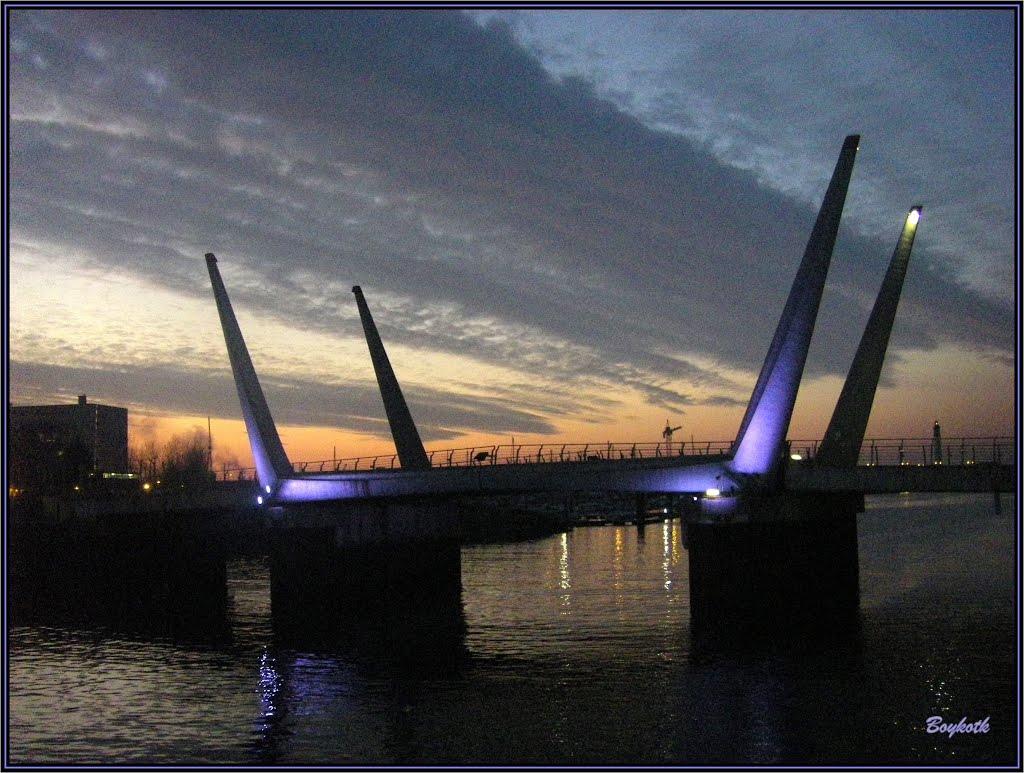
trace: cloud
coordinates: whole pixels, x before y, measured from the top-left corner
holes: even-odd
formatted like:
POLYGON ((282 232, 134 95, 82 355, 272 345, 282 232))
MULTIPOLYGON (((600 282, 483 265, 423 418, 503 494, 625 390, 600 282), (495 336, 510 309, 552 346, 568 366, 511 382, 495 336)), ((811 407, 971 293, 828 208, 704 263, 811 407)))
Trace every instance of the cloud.
MULTIPOLYGON (((697 34, 688 59, 665 63, 652 106, 656 127, 612 102, 600 82, 557 76, 503 24, 479 25, 460 12, 234 10, 12 11, 11 76, 11 242, 74 254, 88 270, 121 272, 187 298, 211 302, 202 254, 216 251, 235 306, 291 327, 346 339, 361 336, 347 289, 362 284, 388 347, 456 356, 515 371, 528 387, 498 399, 447 397, 430 384, 404 385, 435 436, 467 430, 553 432, 552 418, 569 411, 611 413, 599 398, 610 389, 631 390, 653 406, 742 405, 749 389, 739 376, 759 368, 803 248, 844 132, 802 147, 797 129, 770 154, 765 150, 798 85, 784 80, 774 104, 745 66, 761 60, 702 56, 721 39, 722 20, 697 34), (746 79, 745 87, 714 102, 714 115, 770 113, 769 121, 722 135, 731 149, 711 148, 692 131, 674 132, 694 105, 664 102, 695 56, 705 67, 688 78, 707 85, 680 94, 705 98, 715 83, 746 79), (786 192, 768 184, 798 146, 796 180, 786 192), (556 398, 558 384, 582 398, 575 408, 556 398), (757 158, 734 158, 749 138, 757 158)), ((943 247, 923 243, 911 267, 893 346, 906 351, 952 341, 1003 356, 1013 348, 1008 304, 966 284, 942 259, 943 247)), ((883 233, 844 230, 808 366, 811 375, 844 374, 862 325, 906 211, 902 204, 883 233)), ((267 392, 300 387, 313 412, 277 417, 377 431, 372 387, 345 383, 346 405, 336 401, 340 374, 291 381, 276 372, 267 392)), ((178 389, 196 376, 188 369, 142 363, 131 370, 133 386, 168 410, 188 410, 178 389)), ((74 365, 51 371, 33 363, 60 360, 20 350, 17 373, 25 380, 74 376, 74 365)), ((778 68, 794 67, 803 45, 798 37, 777 29, 778 68)), ((857 170, 850 196, 865 211, 880 187, 869 175, 864 192, 857 170)), ((870 172, 886 154, 884 141, 865 142, 860 156, 870 172)), ((222 374, 204 387, 215 406, 234 398, 222 374)), ((753 50, 756 25, 739 30, 753 50)), ((46 265, 21 264, 21 271, 47 271, 46 265)), ((829 72, 845 73, 841 58, 829 72)))
POLYGON ((929 214, 926 247, 941 263, 954 265, 958 280, 1008 302, 1013 274, 1013 163, 1017 134, 1013 120, 1015 15, 1010 9, 856 10, 677 10, 598 15, 599 23, 578 25, 579 14, 552 11, 500 13, 516 35, 552 71, 567 77, 584 75, 598 93, 643 122, 685 136, 725 163, 754 172, 763 183, 805 202, 818 200, 822 163, 838 135, 858 131, 865 145, 847 211, 847 221, 861 232, 878 233, 894 214, 923 202, 929 214))
MULTIPOLYGON (((219 418, 238 418, 237 398, 230 372, 167 367, 83 368, 12 361, 9 365, 12 378, 35 385, 42 394, 57 394, 71 399, 87 386, 90 398, 98 402, 129 406, 134 408, 161 405, 166 415, 208 415, 219 418)), ((326 426, 390 439, 391 435, 383 412, 380 394, 375 383, 333 384, 296 378, 264 377, 260 379, 276 423, 283 426, 326 426)), ((424 441, 447 440, 469 431, 502 434, 511 432, 544 434, 554 432, 553 424, 530 411, 526 389, 501 389, 499 397, 454 396, 443 389, 430 390, 420 386, 410 407, 424 441)))

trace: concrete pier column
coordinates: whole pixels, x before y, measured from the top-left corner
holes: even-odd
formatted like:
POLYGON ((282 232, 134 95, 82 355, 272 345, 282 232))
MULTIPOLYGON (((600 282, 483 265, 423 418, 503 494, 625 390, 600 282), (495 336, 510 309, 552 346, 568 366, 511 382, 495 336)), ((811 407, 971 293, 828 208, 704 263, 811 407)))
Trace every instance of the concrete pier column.
POLYGON ((647 517, 647 496, 643 493, 637 493, 635 496, 635 512, 636 524, 640 526, 644 525, 647 517))
POLYGON ((16 623, 87 620, 90 624, 101 623, 117 630, 166 634, 182 640, 210 641, 229 635, 225 540, 220 531, 206 526, 217 518, 209 513, 183 513, 172 516, 135 514, 131 517, 20 525, 8 546, 8 614, 16 623))
POLYGON ((846 498, 839 497, 820 502, 821 518, 793 518, 787 510, 792 503, 770 504, 750 520, 715 523, 703 522, 687 524, 691 618, 695 629, 724 627, 736 630, 812 626, 830 619, 855 614, 859 601, 859 575, 857 533, 857 504, 846 498))
POLYGON ((291 508, 270 528, 271 600, 275 626, 305 631, 320 628, 325 635, 358 620, 403 621, 403 626, 416 619, 428 619, 427 627, 449 629, 461 619, 461 552, 456 515, 445 506, 427 503, 366 502, 344 506, 291 508))

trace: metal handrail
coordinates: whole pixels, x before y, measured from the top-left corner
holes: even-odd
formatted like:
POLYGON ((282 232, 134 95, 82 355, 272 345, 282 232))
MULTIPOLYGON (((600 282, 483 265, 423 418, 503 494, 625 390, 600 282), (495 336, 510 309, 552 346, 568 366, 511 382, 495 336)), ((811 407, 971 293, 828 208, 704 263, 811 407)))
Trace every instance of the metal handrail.
MULTIPOLYGON (((479 446, 429 451, 428 456, 432 467, 466 467, 503 464, 582 463, 727 455, 731 453, 732 441, 692 441, 668 442, 646 443, 631 442, 595 444, 512 444, 479 446)), ((858 463, 862 465, 962 465, 1010 463, 1015 457, 1016 446, 1014 437, 996 437, 932 438, 867 438, 862 446, 858 463)), ((391 454, 293 463, 293 469, 300 473, 391 471, 401 469, 397 454, 391 454)), ((821 440, 789 440, 790 454, 813 463, 821 440)), ((217 472, 217 480, 251 480, 255 478, 255 468, 225 468, 217 472)))

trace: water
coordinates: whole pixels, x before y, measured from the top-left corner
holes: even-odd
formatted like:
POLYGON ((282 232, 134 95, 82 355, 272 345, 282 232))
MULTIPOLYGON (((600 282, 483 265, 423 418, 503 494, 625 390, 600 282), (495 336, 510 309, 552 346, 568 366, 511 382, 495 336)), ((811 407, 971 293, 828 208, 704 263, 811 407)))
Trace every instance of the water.
POLYGON ((352 621, 353 635, 331 640, 280 635, 270 614, 268 567, 261 557, 232 560, 227 567, 228 604, 217 619, 182 627, 156 609, 141 619, 136 609, 104 616, 102 625, 73 609, 43 610, 9 628, 9 764, 62 765, 714 765, 718 764, 1019 765, 1015 540, 1016 503, 1005 496, 998 514, 991 495, 917 495, 873 497, 859 520, 861 607, 858 618, 827 632, 753 640, 737 632, 727 640, 707 641, 690 633, 686 554, 678 521, 645 527, 594 527, 531 542, 463 547, 462 558, 464 632, 436 652, 426 640, 410 639, 401 647, 352 621), (988 734, 927 734, 926 720, 934 715, 955 721, 989 719, 988 734))

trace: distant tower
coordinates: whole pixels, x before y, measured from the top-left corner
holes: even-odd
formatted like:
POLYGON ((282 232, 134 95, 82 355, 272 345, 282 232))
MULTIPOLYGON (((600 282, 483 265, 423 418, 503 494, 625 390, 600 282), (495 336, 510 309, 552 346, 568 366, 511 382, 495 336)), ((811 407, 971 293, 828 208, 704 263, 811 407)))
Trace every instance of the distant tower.
POLYGON ((932 464, 942 464, 942 449, 941 428, 938 420, 935 420, 933 428, 932 451, 932 464))

